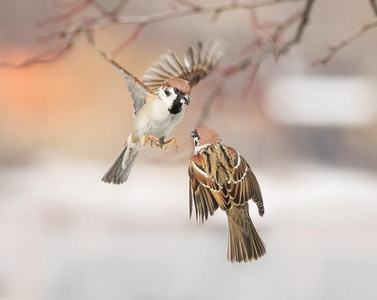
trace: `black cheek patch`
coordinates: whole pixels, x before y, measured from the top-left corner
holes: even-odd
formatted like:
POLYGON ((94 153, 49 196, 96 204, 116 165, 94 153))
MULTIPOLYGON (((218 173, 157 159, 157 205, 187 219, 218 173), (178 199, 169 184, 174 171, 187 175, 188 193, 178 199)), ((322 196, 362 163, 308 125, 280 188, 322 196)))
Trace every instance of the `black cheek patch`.
POLYGON ((182 102, 181 104, 180 99, 178 96, 173 102, 172 106, 169 108, 169 112, 172 114, 177 114, 181 112, 182 108, 182 102))

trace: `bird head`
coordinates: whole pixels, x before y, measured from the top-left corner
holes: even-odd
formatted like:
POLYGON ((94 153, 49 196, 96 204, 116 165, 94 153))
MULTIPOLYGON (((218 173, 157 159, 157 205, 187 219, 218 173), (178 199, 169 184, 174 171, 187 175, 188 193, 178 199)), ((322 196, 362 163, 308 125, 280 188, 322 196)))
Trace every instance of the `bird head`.
POLYGON ((191 137, 195 138, 194 139, 195 153, 197 153, 202 149, 212 145, 216 146, 223 143, 223 141, 219 135, 212 129, 207 127, 200 127, 191 132, 191 137))
POLYGON ((174 104, 179 105, 177 104, 184 105, 182 104, 189 105, 190 101, 189 96, 191 89, 191 87, 188 81, 180 78, 173 78, 168 80, 163 84, 161 88, 162 92, 160 96, 161 99, 166 102, 169 106, 174 104))

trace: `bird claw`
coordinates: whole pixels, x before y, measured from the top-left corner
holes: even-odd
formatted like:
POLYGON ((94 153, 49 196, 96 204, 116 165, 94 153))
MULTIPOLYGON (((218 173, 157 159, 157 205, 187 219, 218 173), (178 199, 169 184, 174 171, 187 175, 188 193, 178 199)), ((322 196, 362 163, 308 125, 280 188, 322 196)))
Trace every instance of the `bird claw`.
POLYGON ((161 149, 164 147, 162 146, 166 146, 165 149, 166 150, 174 145, 177 149, 179 145, 178 139, 174 138, 162 143, 160 138, 159 140, 156 136, 150 135, 144 140, 143 146, 144 146, 150 141, 152 147, 155 145, 161 149))
POLYGON ((174 145, 177 149, 179 145, 178 139, 174 138, 171 139, 171 140, 164 142, 163 146, 164 145, 166 145, 166 146, 165 150, 169 148, 174 145))
POLYGON ((160 148, 162 148, 162 145, 160 139, 159 140, 156 136, 150 135, 145 139, 143 146, 145 146, 148 142, 150 139, 151 147, 153 147, 155 145, 160 148))

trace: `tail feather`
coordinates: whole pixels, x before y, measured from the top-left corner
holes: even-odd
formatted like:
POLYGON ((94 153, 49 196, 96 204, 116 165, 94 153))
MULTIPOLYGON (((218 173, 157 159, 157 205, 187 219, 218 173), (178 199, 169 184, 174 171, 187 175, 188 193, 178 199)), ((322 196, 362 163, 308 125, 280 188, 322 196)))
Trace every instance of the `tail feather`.
POLYGON ((131 158, 128 163, 124 167, 122 164, 122 160, 123 162, 124 155, 127 149, 127 146, 125 146, 120 153, 113 164, 103 177, 102 180, 103 181, 107 183, 121 184, 127 181, 128 178, 136 159, 137 155, 137 153, 133 153, 131 158))
POLYGON ((228 216, 228 248, 227 259, 232 262, 246 262, 256 260, 266 254, 266 249, 262 240, 259 236, 250 218, 248 210, 248 203, 246 203, 242 206, 234 206, 227 212, 228 216))

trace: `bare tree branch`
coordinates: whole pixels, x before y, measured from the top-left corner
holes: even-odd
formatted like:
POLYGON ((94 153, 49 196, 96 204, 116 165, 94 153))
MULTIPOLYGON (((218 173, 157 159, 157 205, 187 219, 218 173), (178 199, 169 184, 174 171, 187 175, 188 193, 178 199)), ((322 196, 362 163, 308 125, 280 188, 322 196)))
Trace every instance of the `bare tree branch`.
MULTIPOLYGON (((287 52, 296 44, 300 42, 304 32, 304 30, 308 23, 310 14, 313 6, 314 0, 308 0, 304 8, 301 12, 296 12, 281 23, 276 25, 274 30, 265 41, 263 38, 256 38, 253 43, 252 47, 247 50, 253 54, 248 54, 238 63, 231 65, 225 70, 221 71, 221 76, 210 95, 206 100, 200 117, 197 124, 197 127, 204 125, 209 115, 210 110, 216 99, 218 99, 222 94, 228 79, 231 75, 247 68, 250 68, 250 75, 244 86, 243 94, 244 98, 252 86, 262 61, 274 54, 277 59, 276 53, 280 55, 287 52), (288 28, 297 22, 297 20, 301 20, 294 38, 277 48, 276 44, 279 43, 282 35, 288 28)), ((253 25, 259 27, 262 31, 266 32, 262 25, 257 20, 255 14, 251 14, 253 25)))
POLYGON ((302 11, 297 11, 292 15, 287 18, 287 19, 277 26, 275 30, 271 36, 270 42, 275 43, 281 42, 280 40, 283 33, 291 26, 296 23, 298 19, 302 16, 302 11))
POLYGON ((192 2, 187 0, 175 0, 173 1, 183 6, 187 6, 185 7, 192 9, 193 11, 197 11, 200 10, 200 6, 199 6, 192 2))
POLYGON ((375 14, 377 17, 377 5, 376 0, 370 0, 370 3, 375 14))
MULTIPOLYGON (((102 29, 117 24, 142 24, 147 25, 151 23, 159 22, 168 20, 190 16, 196 14, 208 14, 222 11, 220 12, 235 10, 249 10, 260 7, 268 6, 280 3, 295 2, 299 2, 303 0, 261 0, 257 2, 254 1, 250 2, 239 2, 227 4, 220 4, 204 6, 198 6, 197 9, 193 10, 192 7, 185 7, 175 10, 170 10, 149 15, 141 16, 118 16, 115 23, 114 20, 101 20, 92 25, 91 28, 86 29, 95 29, 99 28, 102 29)), ((71 28, 67 28, 63 31, 68 32, 71 30, 75 30, 75 25, 71 28)), ((87 1, 92 1, 90 0, 84 0, 87 1)))
POLYGON ((152 23, 190 16, 196 14, 219 14, 226 11, 237 10, 250 10, 261 7, 290 2, 299 2, 304 0, 270 0, 248 1, 234 1, 225 4, 205 5, 201 6, 193 4, 188 0, 180 0, 175 1, 184 7, 174 10, 170 10, 150 15, 142 16, 130 16, 124 15, 122 16, 118 14, 129 0, 119 0, 114 9, 110 10, 105 9, 97 0, 81 0, 61 4, 62 7, 68 8, 68 12, 49 19, 43 22, 44 25, 53 22, 67 21, 80 12, 91 6, 100 11, 100 16, 96 17, 87 18, 75 23, 70 22, 60 31, 51 33, 46 36, 41 38, 41 40, 51 40, 56 39, 60 41, 59 44, 52 49, 27 59, 23 62, 18 64, 1 62, 0 66, 18 68, 27 67, 35 64, 52 62, 58 59, 66 53, 72 46, 73 39, 84 31, 89 30, 103 29, 116 24, 133 24, 137 26, 128 38, 115 49, 114 54, 117 54, 137 38, 145 27, 152 23))
POLYGON ((276 51, 276 55, 278 56, 285 53, 290 50, 292 46, 300 42, 303 35, 304 30, 306 27, 308 23, 310 14, 315 0, 307 0, 307 2, 303 12, 302 15, 300 23, 297 29, 295 37, 293 39, 286 43, 276 51))
POLYGON ((237 63, 232 64, 220 70, 220 76, 211 93, 207 98, 205 102, 196 126, 196 128, 204 125, 208 118, 210 110, 214 103, 216 99, 220 98, 222 95, 228 79, 232 76, 243 70, 248 67, 251 63, 251 58, 248 56, 242 60, 237 63))
POLYGON ((125 40, 112 52, 113 56, 117 56, 118 55, 135 40, 138 38, 145 26, 144 24, 139 24, 134 30, 128 37, 126 40, 125 40))
POLYGON ((42 40, 63 39, 61 43, 53 49, 39 55, 26 60, 22 63, 17 65, 4 63, 0 63, 0 66, 13 67, 24 67, 34 64, 52 62, 65 54, 72 46, 74 38, 85 31, 88 42, 99 53, 119 69, 125 70, 98 47, 94 42, 91 32, 100 29, 104 29, 117 24, 137 25, 132 32, 113 52, 113 57, 118 54, 138 37, 146 26, 154 23, 201 14, 212 14, 212 21, 216 21, 222 13, 234 10, 247 10, 251 12, 252 28, 255 28, 255 36, 246 53, 241 54, 241 59, 237 62, 224 67, 218 72, 219 77, 211 93, 205 102, 200 116, 198 120, 197 126, 204 125, 208 117, 215 100, 222 96, 226 83, 230 77, 245 69, 250 68, 250 73, 244 87, 243 93, 244 97, 253 83, 258 71, 261 62, 272 55, 283 54, 290 50, 293 45, 300 42, 304 29, 308 22, 309 16, 314 0, 307 0, 305 7, 302 12, 297 12, 287 18, 284 22, 266 25, 259 22, 254 9, 267 6, 290 2, 299 2, 304 0, 270 0, 248 1, 232 1, 226 4, 200 5, 194 3, 189 0, 173 0, 177 5, 173 9, 149 15, 136 16, 118 15, 129 0, 119 0, 113 9, 108 9, 96 0, 78 0, 66 4, 68 12, 49 19, 45 23, 68 21, 78 14, 91 6, 100 12, 100 16, 83 19, 75 23, 70 22, 60 31, 51 33, 42 40), (300 22, 295 37, 291 40, 277 48, 277 45, 282 43, 282 36, 284 32, 299 20, 300 22))
POLYGON ((201 127, 204 126, 209 116, 210 110, 216 99, 220 97, 223 92, 223 90, 227 80, 227 76, 222 75, 224 76, 221 76, 211 93, 206 100, 201 111, 201 114, 199 118, 195 128, 201 127))
POLYGON ((104 7, 101 3, 96 0, 92 0, 92 3, 95 8, 100 11, 103 16, 115 22, 117 21, 117 18, 119 14, 121 11, 129 1, 130 0, 119 0, 119 2, 115 5, 113 9, 109 10, 104 7))
POLYGON ((243 99, 247 99, 246 98, 253 85, 258 72, 259 71, 260 63, 254 63, 256 64, 251 64, 250 73, 251 74, 249 74, 243 89, 242 96, 243 99))
POLYGON ((69 7, 69 10, 65 13, 46 19, 41 22, 40 25, 46 25, 51 23, 60 22, 67 20, 71 18, 85 9, 91 4, 92 0, 83 0, 81 2, 75 1, 70 2, 72 3, 62 3, 58 6, 65 7, 69 7))
POLYGON ((110 63, 122 74, 126 74, 130 77, 133 78, 134 81, 140 85, 145 88, 145 90, 151 93, 153 93, 153 91, 141 81, 137 78, 135 77, 129 72, 105 53, 102 49, 100 49, 94 41, 92 33, 90 30, 85 30, 85 32, 87 40, 94 50, 107 60, 110 63))
MULTIPOLYGON (((257 74, 260 64, 267 58, 274 56, 276 60, 282 55, 286 54, 294 46, 300 43, 308 24, 315 0, 305 0, 303 8, 290 15, 282 22, 259 22, 257 12, 258 8, 291 2, 303 2, 304 0, 231 0, 227 3, 207 5, 198 4, 190 0, 170 0, 170 9, 148 15, 131 16, 126 14, 120 15, 129 0, 118 0, 113 8, 107 8, 98 0, 74 0, 57 4, 67 11, 46 20, 41 25, 47 25, 51 23, 66 22, 61 30, 49 34, 41 38, 40 41, 51 40, 58 40, 58 45, 51 49, 28 59, 18 64, 0 62, 0 67, 21 68, 42 63, 50 63, 62 57, 72 49, 75 38, 85 33, 88 41, 94 48, 98 52, 119 69, 124 69, 95 45, 92 34, 99 29, 106 29, 116 25, 133 25, 133 30, 112 53, 114 57, 138 38, 145 28, 150 24, 202 14, 209 14, 212 21, 217 21, 221 14, 230 11, 241 10, 250 11, 251 28, 253 32, 253 38, 243 51, 237 51, 238 61, 218 70, 217 75, 217 81, 211 93, 205 102, 197 126, 204 125, 215 100, 222 96, 225 87, 229 78, 240 71, 248 69, 249 73, 244 85, 243 96, 247 94, 257 74), (97 12, 97 16, 79 18, 78 15, 90 8, 94 8, 97 12), (286 40, 285 35, 288 29, 296 24, 298 25, 291 39, 286 40), (79 21, 73 21, 75 17, 79 21)), ((313 65, 325 64, 339 51, 371 29, 377 26, 377 19, 376 17, 336 44, 330 47, 327 55, 313 62, 313 65)), ((369 0, 371 6, 376 16, 377 16, 377 0, 369 0)))
POLYGON ((347 36, 337 43, 329 47, 329 51, 328 51, 327 55, 314 61, 312 64, 314 66, 327 64, 335 54, 343 48, 345 47, 355 40, 359 38, 363 35, 369 30, 375 27, 377 27, 377 18, 374 19, 368 22, 358 29, 349 35, 347 36))
POLYGON ((18 64, 6 62, 4 61, 0 62, 0 67, 13 68, 23 68, 38 64, 45 64, 53 62, 61 58, 71 50, 73 45, 73 40, 75 36, 71 34, 64 43, 62 43, 55 47, 44 52, 29 58, 18 64))

